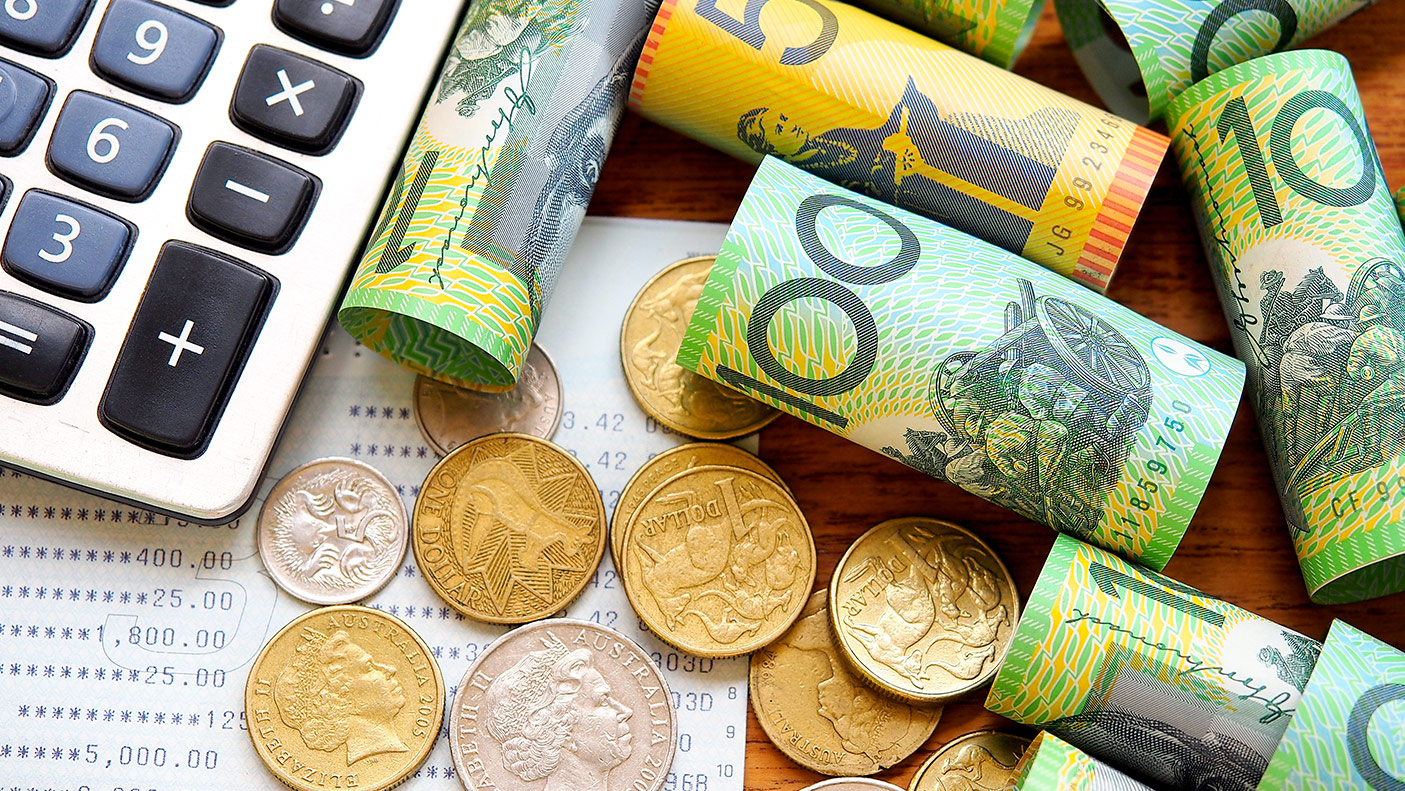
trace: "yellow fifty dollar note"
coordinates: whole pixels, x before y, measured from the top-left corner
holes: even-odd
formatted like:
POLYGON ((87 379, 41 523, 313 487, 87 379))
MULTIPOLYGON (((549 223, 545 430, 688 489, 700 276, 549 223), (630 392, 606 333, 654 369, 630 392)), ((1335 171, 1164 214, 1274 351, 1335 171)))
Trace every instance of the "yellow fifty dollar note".
POLYGON ((1168 144, 1166 138, 850 6, 824 0, 666 0, 656 18, 634 76, 629 104, 643 115, 733 155, 757 163, 768 153, 829 181, 941 221, 1036 262, 1102 292, 1106 288, 1168 144))

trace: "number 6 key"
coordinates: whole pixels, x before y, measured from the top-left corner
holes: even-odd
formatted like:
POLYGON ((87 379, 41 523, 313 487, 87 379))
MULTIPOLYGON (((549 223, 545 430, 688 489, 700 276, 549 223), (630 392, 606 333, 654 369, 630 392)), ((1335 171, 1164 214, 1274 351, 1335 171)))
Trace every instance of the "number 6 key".
POLYGON ((48 166, 57 175, 79 186, 119 200, 138 202, 149 196, 165 169, 176 141, 176 127, 169 122, 132 106, 82 91, 75 91, 68 98, 55 125, 48 152, 48 166))

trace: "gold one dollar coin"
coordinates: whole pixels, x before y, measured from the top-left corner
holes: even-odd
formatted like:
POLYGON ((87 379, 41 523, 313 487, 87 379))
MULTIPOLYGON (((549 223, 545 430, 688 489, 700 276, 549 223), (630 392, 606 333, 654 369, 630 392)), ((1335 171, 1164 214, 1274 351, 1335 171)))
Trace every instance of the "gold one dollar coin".
POLYGON ((522 434, 493 434, 459 446, 430 470, 415 504, 412 525, 412 546, 423 577, 444 600, 468 617, 491 623, 519 624, 550 616, 565 607, 584 589, 597 568, 606 540, 606 518, 600 493, 585 467, 564 449, 546 440, 522 434))
POLYGON ((444 711, 445 690, 440 671, 428 646, 403 621, 376 610, 352 604, 315 609, 286 625, 259 653, 246 680, 244 703, 249 735, 259 758, 278 780, 295 789, 359 788, 368 791, 384 791, 407 779, 425 760, 437 738, 444 711))
POLYGON ((888 698, 870 689, 851 673, 835 645, 829 621, 826 590, 814 591, 797 621, 784 636, 751 656, 749 682, 751 705, 763 730, 783 754, 812 771, 834 776, 869 775, 895 765, 920 748, 932 734, 942 713, 941 706, 919 706, 888 698))
POLYGON ((837 564, 830 586, 830 617, 841 651, 862 677, 879 689, 909 701, 931 703, 944 702, 986 684, 993 678, 1012 638, 1019 613, 1018 595, 1010 572, 988 546, 965 529, 951 523, 924 517, 907 517, 882 522, 857 539, 837 564))
POLYGON ((630 518, 625 531, 623 583, 628 598, 643 621, 658 637, 682 650, 701 656, 724 657, 750 653, 772 642, 789 628, 803 609, 815 577, 816 553, 811 529, 791 496, 781 485, 760 474, 739 468, 705 465, 677 474, 653 490, 630 518))
POLYGON ((1015 773, 1019 760, 1031 742, 1029 738, 1001 731, 988 730, 970 733, 956 738, 935 752, 919 770, 912 780, 909 791, 1003 791, 1015 773))
POLYGON ((621 331, 621 354, 628 387, 644 411, 664 426, 687 435, 704 439, 728 439, 755 432, 779 416, 778 410, 677 365, 676 358, 689 321, 713 265, 716 256, 688 258, 668 266, 645 285, 627 310, 621 331))
POLYGON ((626 484, 612 514, 610 529, 610 549, 617 571, 622 571, 620 548, 623 542, 624 529, 634 512, 652 490, 669 478, 685 470, 704 465, 732 466, 756 472, 785 486, 777 472, 755 455, 732 445, 717 443, 690 443, 672 448, 657 455, 645 462, 626 484))

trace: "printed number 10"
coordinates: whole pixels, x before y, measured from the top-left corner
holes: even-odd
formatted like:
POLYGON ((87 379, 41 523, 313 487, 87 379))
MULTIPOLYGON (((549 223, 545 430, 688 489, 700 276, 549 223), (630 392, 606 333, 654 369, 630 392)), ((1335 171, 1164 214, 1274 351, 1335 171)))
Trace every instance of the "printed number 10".
MULTIPOLYGON (((811 277, 788 280, 771 287, 756 302, 747 321, 746 344, 751 357, 765 374, 785 388, 811 396, 832 396, 847 392, 864 383, 876 366, 879 338, 876 322, 862 298, 844 284, 877 285, 895 281, 907 275, 920 259, 921 245, 915 234, 904 223, 883 211, 847 197, 824 193, 807 196, 796 209, 796 234, 808 257, 835 281, 811 277), (770 322, 785 305, 804 299, 817 299, 836 305, 849 319, 856 333, 855 354, 842 371, 833 376, 813 380, 787 370, 773 354, 766 338, 770 322), (888 225, 899 236, 900 250, 892 259, 876 266, 859 266, 834 256, 816 231, 819 214, 828 207, 844 207, 858 210, 888 225)), ((731 386, 756 391, 840 428, 847 427, 848 418, 724 365, 717 365, 717 374, 731 386)))
MULTIPOLYGON (((1289 99, 1278 112, 1270 127, 1268 152, 1279 176, 1296 193, 1319 204, 1343 208, 1359 205, 1370 199, 1376 188, 1376 172, 1379 166, 1371 144, 1350 108, 1336 96, 1325 91, 1306 90, 1289 99), (1292 144, 1293 130, 1298 121, 1312 109, 1321 109, 1338 116, 1351 131, 1357 146, 1362 174, 1355 185, 1345 188, 1329 187, 1318 182, 1303 172, 1295 157, 1292 144)), ((1283 217, 1267 172, 1264 154, 1245 100, 1240 95, 1228 102, 1217 120, 1216 127, 1221 144, 1233 132, 1241 159, 1247 172, 1263 227, 1268 229, 1282 223, 1283 217)))

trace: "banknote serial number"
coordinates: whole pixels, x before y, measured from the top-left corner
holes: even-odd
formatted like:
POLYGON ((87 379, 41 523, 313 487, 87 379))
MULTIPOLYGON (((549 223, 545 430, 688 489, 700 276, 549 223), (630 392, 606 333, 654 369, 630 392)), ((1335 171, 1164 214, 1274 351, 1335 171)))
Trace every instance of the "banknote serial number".
POLYGON ((1187 419, 1195 410, 1184 401, 1177 399, 1170 403, 1173 414, 1163 414, 1160 426, 1155 432, 1156 440, 1152 447, 1155 454, 1144 462, 1144 471, 1137 476, 1136 491, 1128 500, 1128 505, 1135 510, 1119 514, 1118 520, 1136 532, 1119 531, 1125 538, 1136 538, 1150 533, 1155 527, 1144 513, 1154 509, 1156 495, 1164 488, 1169 488, 1173 483, 1170 460, 1181 455, 1182 436, 1187 429, 1187 419))
MULTIPOLYGON (((1095 171, 1102 171, 1106 161, 1105 157, 1111 155, 1112 150, 1108 144, 1117 136, 1112 130, 1120 130, 1123 124, 1113 116, 1107 115, 1099 119, 1101 127, 1095 127, 1093 131, 1101 140, 1090 140, 1087 145, 1088 153, 1081 155, 1081 164, 1095 171)), ((1080 213, 1088 206, 1089 200, 1073 193, 1063 196, 1063 203, 1068 208, 1080 213)), ((1091 181, 1080 176, 1076 176, 1071 179, 1072 186, 1081 193, 1089 194, 1094 191, 1095 186, 1091 181)), ((1075 231, 1065 226, 1056 224, 1051 227, 1050 233, 1061 241, 1069 240, 1075 231)), ((1053 240, 1046 240, 1045 244, 1053 249, 1056 255, 1063 256, 1068 251, 1065 247, 1053 240)))
POLYGON ((1340 518, 1371 510, 1383 502, 1388 506, 1392 505, 1405 489, 1405 476, 1398 476, 1392 480, 1379 481, 1362 489, 1350 488, 1331 497, 1331 506, 1334 517, 1340 518))

